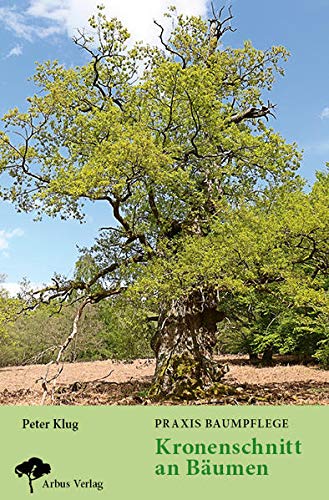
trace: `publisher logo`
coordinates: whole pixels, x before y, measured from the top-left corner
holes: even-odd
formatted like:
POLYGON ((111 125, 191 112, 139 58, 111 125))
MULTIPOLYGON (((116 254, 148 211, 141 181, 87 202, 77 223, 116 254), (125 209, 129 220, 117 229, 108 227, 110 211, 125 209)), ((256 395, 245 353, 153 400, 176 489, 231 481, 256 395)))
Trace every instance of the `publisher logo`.
POLYGON ((15 467, 15 472, 19 478, 26 476, 28 480, 29 488, 31 495, 33 492, 33 483, 34 481, 51 472, 51 468, 49 464, 44 462, 40 459, 36 457, 33 457, 28 460, 20 464, 15 467))

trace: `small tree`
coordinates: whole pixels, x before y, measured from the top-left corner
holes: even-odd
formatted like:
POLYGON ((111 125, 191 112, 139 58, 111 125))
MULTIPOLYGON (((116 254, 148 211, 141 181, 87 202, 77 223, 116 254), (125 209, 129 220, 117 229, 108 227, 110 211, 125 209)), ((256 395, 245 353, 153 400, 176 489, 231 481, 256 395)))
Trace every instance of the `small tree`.
POLYGON ((51 472, 51 468, 49 464, 45 463, 40 459, 35 457, 33 457, 26 461, 20 464, 15 468, 15 472, 20 479, 24 475, 26 475, 28 479, 29 483, 30 493, 33 494, 33 482, 37 479, 42 477, 42 476, 51 472))
MULTIPOLYGON (((90 252, 93 263, 89 277, 69 280, 55 276, 53 286, 41 291, 36 300, 41 301, 50 294, 64 302, 72 298, 81 300, 81 306, 121 294, 147 301, 147 307, 158 319, 158 328, 152 342, 157 361, 154 393, 160 396, 193 397, 222 378, 225 370, 211 358, 216 341, 217 323, 227 315, 223 306, 227 294, 235 293, 242 285, 235 266, 239 258, 239 245, 243 240, 243 233, 236 242, 224 230, 242 203, 252 205, 283 185, 288 192, 294 189, 299 158, 295 146, 288 144, 266 124, 275 107, 263 95, 271 89, 276 73, 284 74, 280 64, 289 55, 282 46, 258 51, 247 41, 242 48, 234 49, 221 43, 223 35, 230 30, 231 13, 224 19, 222 10, 208 22, 200 18, 177 15, 173 8, 168 11, 174 26, 168 35, 157 21, 161 48, 139 45, 127 48, 128 33, 117 19, 107 20, 101 9, 90 21, 93 33, 80 32, 73 42, 90 57, 86 65, 68 69, 56 62, 38 65, 34 80, 39 92, 28 100, 30 106, 24 114, 14 108, 3 117, 4 129, 0 136, 1 170, 12 179, 12 185, 2 190, 2 198, 11 200, 20 210, 82 220, 84 216, 83 203, 87 200, 107 206, 116 223, 113 227, 104 228, 90 252), (207 251, 215 243, 218 256, 223 254, 223 261, 207 251)), ((258 282, 274 280, 265 270, 259 269, 258 282)))

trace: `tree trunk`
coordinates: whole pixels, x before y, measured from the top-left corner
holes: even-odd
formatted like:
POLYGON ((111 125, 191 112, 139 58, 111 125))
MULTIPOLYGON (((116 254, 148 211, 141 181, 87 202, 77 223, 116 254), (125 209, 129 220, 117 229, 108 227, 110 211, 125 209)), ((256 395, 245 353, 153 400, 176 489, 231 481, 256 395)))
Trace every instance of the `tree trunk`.
POLYGON ((194 291, 185 301, 173 302, 171 308, 163 311, 159 318, 158 329, 156 334, 152 340, 152 347, 156 355, 156 368, 153 386, 152 395, 161 398, 194 399, 202 396, 211 386, 220 381, 227 371, 226 366, 221 365, 213 359, 212 352, 217 340, 217 322, 224 320, 225 314, 217 312, 215 296, 213 293, 204 293, 200 291, 194 291))
POLYGON ((255 353, 251 352, 250 354, 249 352, 249 360, 251 364, 258 364, 259 362, 259 358, 257 353, 255 353))
POLYGON ((29 483, 30 493, 33 494, 34 490, 33 492, 33 487, 32 480, 29 474, 28 477, 29 483))
POLYGON ((262 356, 262 360, 263 364, 268 365, 272 364, 273 360, 273 350, 271 347, 267 347, 264 351, 262 356))

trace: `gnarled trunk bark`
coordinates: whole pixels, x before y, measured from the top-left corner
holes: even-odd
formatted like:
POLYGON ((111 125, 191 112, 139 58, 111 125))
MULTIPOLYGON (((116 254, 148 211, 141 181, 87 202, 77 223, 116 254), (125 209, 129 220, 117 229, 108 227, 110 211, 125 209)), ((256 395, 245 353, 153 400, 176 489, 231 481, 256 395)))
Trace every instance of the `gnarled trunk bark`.
POLYGON ((160 316, 158 330, 152 341, 152 347, 156 355, 156 369, 152 392, 153 396, 162 398, 193 399, 202 396, 209 388, 222 379, 227 369, 213 359, 212 352, 217 340, 217 323, 226 317, 217 311, 215 293, 209 292, 195 291, 186 299, 172 303, 171 308, 165 309, 160 316))

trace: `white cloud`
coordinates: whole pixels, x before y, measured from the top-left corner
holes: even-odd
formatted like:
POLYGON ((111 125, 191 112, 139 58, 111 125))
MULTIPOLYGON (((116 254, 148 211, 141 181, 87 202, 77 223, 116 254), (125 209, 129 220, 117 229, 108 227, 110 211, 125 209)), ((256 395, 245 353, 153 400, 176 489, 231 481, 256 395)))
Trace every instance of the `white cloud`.
POLYGON ((20 284, 18 283, 3 283, 1 284, 0 285, 0 289, 2 289, 8 292, 9 296, 12 297, 17 296, 21 288, 20 284))
POLYGON ((320 117, 321 119, 325 119, 329 118, 329 107, 325 107, 322 111, 320 115, 320 117))
POLYGON ((10 50, 6 56, 6 58, 9 58, 13 56, 18 56, 22 55, 23 51, 22 45, 18 44, 10 50))
MULTIPOLYGON (((22 283, 12 282, 8 282, 10 283, 3 282, 5 283, 0 283, 0 289, 7 291, 10 297, 14 297, 18 295, 18 293, 22 292, 22 283)), ((39 283, 29 283, 29 290, 32 291, 37 291, 45 287, 45 284, 39 283)))
POLYGON ((71 36, 75 33, 76 29, 88 26, 88 18, 97 11, 96 6, 101 2, 105 7, 105 12, 108 17, 118 17, 132 34, 134 39, 142 40, 155 43, 158 39, 158 32, 153 23, 154 19, 161 19, 168 6, 175 5, 180 13, 191 15, 206 15, 208 0, 138 0, 91 0, 82 2, 81 0, 30 0, 26 11, 22 14, 12 7, 0 8, 0 20, 18 36, 30 41, 36 37, 44 38, 55 33, 64 33, 71 36), (43 24, 47 22, 47 27, 36 26, 35 22, 43 24))
MULTIPOLYGON (((0 250, 5 251, 9 248, 9 241, 14 237, 20 237, 24 235, 24 231, 19 228, 17 228, 11 231, 0 230, 0 250)), ((8 257, 8 255, 6 251, 3 255, 8 257)))
POLYGON ((62 28, 58 25, 46 26, 39 26, 31 23, 31 17, 26 13, 22 13, 18 11, 15 7, 0 7, 0 20, 5 28, 11 31, 18 37, 26 40, 31 42, 36 38, 45 38, 53 34, 62 32, 62 28))
POLYGON ((25 19, 23 15, 17 12, 15 8, 7 7, 0 7, 0 19, 5 27, 14 32, 18 36, 27 40, 31 40, 31 27, 25 23, 25 19))

